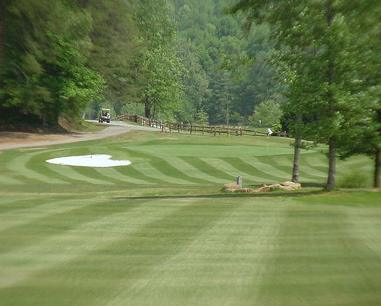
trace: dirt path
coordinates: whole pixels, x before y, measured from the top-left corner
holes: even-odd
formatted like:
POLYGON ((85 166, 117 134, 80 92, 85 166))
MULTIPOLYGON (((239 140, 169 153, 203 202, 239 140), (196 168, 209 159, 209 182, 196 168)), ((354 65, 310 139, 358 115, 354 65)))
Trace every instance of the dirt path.
POLYGON ((20 148, 35 147, 70 143, 93 140, 116 136, 126 133, 133 130, 158 131, 157 129, 132 125, 119 121, 113 123, 102 131, 91 133, 56 134, 41 134, 29 133, 7 132, 0 132, 0 151, 4 150, 20 148))

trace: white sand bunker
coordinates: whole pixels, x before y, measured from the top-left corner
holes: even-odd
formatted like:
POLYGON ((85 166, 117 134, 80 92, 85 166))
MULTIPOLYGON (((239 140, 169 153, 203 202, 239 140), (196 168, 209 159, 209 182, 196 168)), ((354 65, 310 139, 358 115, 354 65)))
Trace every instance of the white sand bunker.
POLYGON ((64 157, 47 160, 47 162, 53 164, 73 166, 90 167, 104 168, 111 167, 123 166, 127 166, 131 164, 131 162, 127 160, 111 160, 112 156, 108 155, 88 155, 84 156, 74 156, 64 157))

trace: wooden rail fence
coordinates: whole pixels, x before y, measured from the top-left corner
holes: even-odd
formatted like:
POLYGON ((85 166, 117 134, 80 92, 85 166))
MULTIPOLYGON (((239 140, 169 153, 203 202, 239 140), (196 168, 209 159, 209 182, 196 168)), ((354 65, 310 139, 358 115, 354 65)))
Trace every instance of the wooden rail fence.
MULTIPOLYGON (((196 133, 207 134, 211 134, 215 136, 224 134, 229 135, 241 136, 245 135, 254 136, 266 136, 267 133, 245 128, 239 127, 214 126, 208 125, 198 125, 179 123, 171 123, 147 118, 137 115, 125 114, 117 117, 116 119, 123 121, 125 120, 134 122, 142 126, 146 126, 159 129, 163 132, 167 132, 171 133, 173 132, 194 134, 196 133)), ((278 135, 281 136, 287 136, 285 135, 278 135)))

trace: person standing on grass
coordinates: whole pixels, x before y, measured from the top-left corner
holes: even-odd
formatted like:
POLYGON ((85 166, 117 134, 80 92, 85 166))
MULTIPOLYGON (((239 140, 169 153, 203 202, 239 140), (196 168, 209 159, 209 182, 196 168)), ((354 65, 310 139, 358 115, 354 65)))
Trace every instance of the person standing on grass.
POLYGON ((267 132, 267 136, 271 136, 273 133, 273 132, 270 127, 269 129, 268 127, 267 132))

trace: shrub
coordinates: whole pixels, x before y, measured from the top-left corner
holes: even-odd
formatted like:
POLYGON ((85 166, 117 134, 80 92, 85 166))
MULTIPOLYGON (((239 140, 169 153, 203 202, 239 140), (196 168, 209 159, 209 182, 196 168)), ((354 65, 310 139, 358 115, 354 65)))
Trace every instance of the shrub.
POLYGON ((369 177, 367 175, 360 173, 356 172, 352 172, 342 176, 338 181, 338 187, 345 188, 361 188, 368 187, 370 183, 369 181, 369 177))

